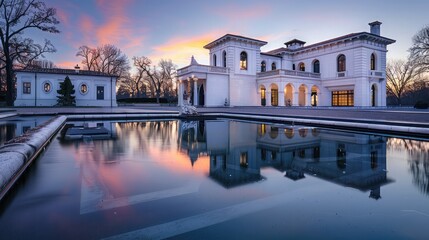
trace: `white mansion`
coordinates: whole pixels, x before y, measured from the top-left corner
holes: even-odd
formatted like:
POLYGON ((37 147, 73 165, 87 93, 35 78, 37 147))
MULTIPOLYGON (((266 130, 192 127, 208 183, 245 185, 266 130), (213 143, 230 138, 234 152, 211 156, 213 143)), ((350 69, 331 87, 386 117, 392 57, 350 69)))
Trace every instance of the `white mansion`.
POLYGON ((179 106, 189 100, 191 104, 201 106, 300 106, 386 106, 386 84, 385 73, 387 45, 394 43, 394 40, 380 36, 380 21, 370 23, 370 33, 366 32, 353 33, 311 45, 305 46, 305 42, 295 39, 285 43, 286 47, 279 48, 266 52, 260 50, 267 42, 246 37, 228 34, 208 44, 203 47, 210 50, 210 65, 200 65, 192 58, 190 65, 178 70, 179 94, 179 106))

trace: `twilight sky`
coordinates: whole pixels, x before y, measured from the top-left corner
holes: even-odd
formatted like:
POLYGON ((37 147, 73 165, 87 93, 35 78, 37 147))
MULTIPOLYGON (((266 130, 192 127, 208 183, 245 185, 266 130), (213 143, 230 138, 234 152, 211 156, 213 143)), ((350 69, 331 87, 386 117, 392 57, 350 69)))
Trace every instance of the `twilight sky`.
POLYGON ((265 51, 284 46, 283 43, 294 38, 306 41, 307 45, 354 32, 369 31, 368 23, 377 20, 383 22, 380 32, 383 36, 397 40, 395 44, 388 46, 388 59, 397 58, 406 58, 413 34, 429 23, 429 19, 426 12, 429 7, 429 0, 411 0, 407 1, 391 0, 338 0, 326 1, 266 0, 262 1, 244 0, 234 1, 228 0, 101 0, 45 0, 47 6, 56 7, 61 34, 53 34, 34 32, 26 32, 37 39, 51 39, 58 53, 45 55, 47 59, 52 60, 58 67, 71 68, 81 61, 75 55, 79 46, 87 45, 92 47, 110 43, 120 48, 130 59, 134 56, 147 56, 156 61, 162 58, 171 59, 180 67, 189 65, 191 55, 195 55, 198 62, 202 64, 208 64, 208 51, 201 47, 227 33, 236 34, 267 41, 267 45, 261 49, 265 51))

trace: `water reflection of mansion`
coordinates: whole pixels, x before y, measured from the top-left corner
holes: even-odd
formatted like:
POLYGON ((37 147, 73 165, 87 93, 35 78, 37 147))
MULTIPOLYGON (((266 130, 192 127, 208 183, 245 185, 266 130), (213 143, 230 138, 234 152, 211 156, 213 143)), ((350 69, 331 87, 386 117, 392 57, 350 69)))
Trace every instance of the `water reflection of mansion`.
POLYGON ((186 151, 190 158, 193 165, 200 155, 210 155, 210 177, 227 188, 258 181, 264 178, 261 174, 261 168, 270 167, 284 173, 285 177, 297 181, 309 175, 341 185, 365 191, 370 191, 370 197, 380 199, 380 186, 389 182, 386 175, 386 141, 385 137, 344 132, 336 132, 300 126, 293 126, 258 124, 221 120, 205 121, 181 122, 179 128, 179 146, 182 151, 186 151))

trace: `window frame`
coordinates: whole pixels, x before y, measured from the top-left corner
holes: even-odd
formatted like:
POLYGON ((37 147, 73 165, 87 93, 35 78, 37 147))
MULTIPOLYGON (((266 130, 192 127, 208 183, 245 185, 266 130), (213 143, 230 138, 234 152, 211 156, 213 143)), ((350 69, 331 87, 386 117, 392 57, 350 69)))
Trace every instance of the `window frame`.
POLYGON ((52 90, 52 83, 49 81, 44 81, 42 84, 42 88, 43 92, 47 94, 51 92, 52 90), (46 90, 46 85, 49 85, 49 90, 46 90))
POLYGON ((375 53, 372 53, 370 57, 370 70, 374 70, 372 71, 376 70, 377 65, 376 62, 376 57, 375 53))
POLYGON ((223 54, 223 67, 227 67, 227 53, 224 49, 223 54))
POLYGON ((27 82, 23 82, 23 94, 31 94, 31 82, 25 81, 27 82), (29 84, 28 85, 28 86, 25 85, 29 84))
POLYGON ((344 54, 340 54, 339 56, 338 54, 337 61, 337 72, 345 72, 347 68, 346 67, 346 56, 344 54))
POLYGON ((88 94, 89 90, 88 84, 84 82, 80 84, 79 87, 79 92, 83 95, 84 95, 88 94), (85 86, 86 88, 86 90, 84 91, 82 91, 82 87, 85 86))
POLYGON ((242 51, 240 54, 240 70, 248 70, 248 55, 246 51, 242 51))
POLYGON ((317 73, 320 74, 320 61, 317 59, 316 58, 313 62, 313 73, 317 73), (316 69, 316 63, 317 65, 317 72, 316 69))
POLYGON ((298 70, 301 71, 305 72, 305 63, 304 62, 300 62, 298 65, 298 70))
POLYGON ((261 72, 266 72, 266 61, 262 61, 261 64, 261 72))
POLYGON ((216 54, 213 54, 213 66, 215 66, 216 68, 217 64, 217 58, 216 54))

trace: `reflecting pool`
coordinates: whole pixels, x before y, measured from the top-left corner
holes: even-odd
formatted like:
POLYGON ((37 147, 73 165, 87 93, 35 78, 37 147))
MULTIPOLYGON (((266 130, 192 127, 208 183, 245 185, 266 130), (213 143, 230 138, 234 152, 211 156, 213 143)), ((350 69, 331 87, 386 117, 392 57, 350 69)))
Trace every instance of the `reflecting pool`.
POLYGON ((60 132, 6 200, 0 204, 0 231, 2 238, 15 239, 123 239, 133 238, 154 239, 285 239, 427 239, 429 215, 429 142, 350 132, 336 131, 318 128, 225 120, 192 121, 165 120, 141 122, 73 122, 60 132), (107 130, 108 134, 90 134, 69 141, 67 130, 78 126, 88 129, 97 127, 107 130))
POLYGON ((13 117, 2 119, 0 119, 0 146, 1 146, 7 141, 13 138, 21 135, 26 132, 26 131, 39 125, 51 118, 50 116, 37 116, 33 117, 13 117))

